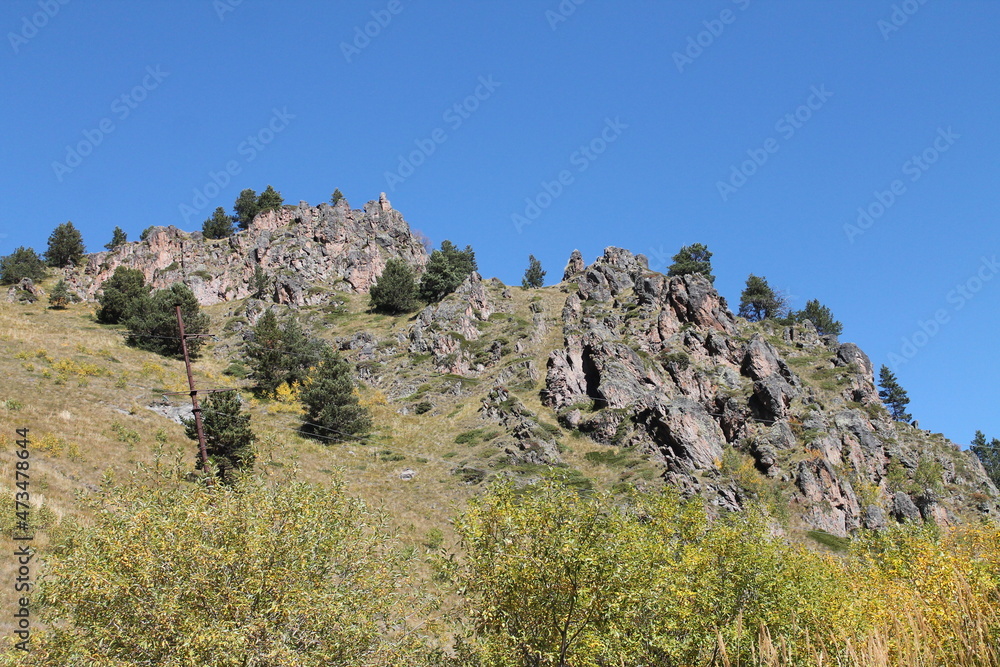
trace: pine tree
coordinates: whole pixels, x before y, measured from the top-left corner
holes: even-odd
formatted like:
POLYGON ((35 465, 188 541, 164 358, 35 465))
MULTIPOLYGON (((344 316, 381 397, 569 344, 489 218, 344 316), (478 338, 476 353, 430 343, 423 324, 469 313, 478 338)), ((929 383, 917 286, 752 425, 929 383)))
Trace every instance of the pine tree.
POLYGON ((1000 487, 1000 440, 993 438, 988 444, 985 436, 981 431, 977 430, 971 445, 970 450, 975 454, 982 464, 992 482, 996 485, 1000 487))
POLYGON ((272 280, 266 273, 261 266, 257 265, 251 278, 250 285, 251 294, 254 298, 261 299, 266 298, 271 288, 272 280))
POLYGON ((253 335, 246 345, 244 353, 246 363, 250 370, 250 378, 256 382, 256 390, 263 395, 273 395, 278 387, 284 383, 303 385, 308 377, 308 369, 321 358, 324 345, 321 341, 309 338, 295 319, 291 318, 280 324, 273 310, 267 310, 253 327, 253 335))
POLYGON ((370 291, 370 305, 373 310, 395 315, 412 311, 417 307, 417 286, 412 269, 406 262, 398 258, 391 258, 387 262, 382 273, 370 291))
MULTIPOLYGON (((201 313, 197 299, 189 288, 181 283, 177 283, 168 288, 132 299, 128 306, 124 322, 129 331, 126 343, 138 348, 168 356, 181 357, 182 350, 175 310, 176 305, 180 305, 186 334, 202 334, 207 333, 210 321, 208 315, 201 313)), ((205 338, 196 337, 187 339, 187 346, 190 353, 194 356, 205 342, 205 338)))
MULTIPOLYGON (((250 415, 243 413, 241 400, 236 391, 211 393, 202 404, 203 416, 203 429, 209 461, 224 483, 233 484, 238 473, 252 469, 255 459, 253 446, 256 439, 250 427, 250 415)), ((197 442, 197 430, 194 418, 183 420, 187 436, 197 442)), ((199 453, 197 463, 198 470, 203 468, 199 453)))
POLYGON ((672 258, 674 262, 668 269, 668 276, 678 276, 690 274, 702 274, 714 283, 715 276, 711 274, 712 269, 710 261, 712 254, 704 244, 696 243, 689 246, 683 246, 677 254, 672 258))
POLYGON ((70 221, 56 227, 48 239, 48 248, 46 254, 46 260, 49 266, 60 268, 71 264, 77 266, 85 253, 85 249, 81 234, 70 221))
POLYGON ((544 277, 546 273, 542 268, 541 262, 532 255, 529 255, 529 265, 524 274, 522 281, 522 289, 530 289, 539 288, 544 285, 544 277))
POLYGON ((260 212, 271 210, 280 210, 283 204, 283 199, 279 192, 274 189, 270 184, 259 196, 257 200, 257 207, 260 212))
POLYGON ((233 218, 226 214, 223 207, 217 207, 213 213, 212 217, 204 221, 202 231, 204 238, 209 239, 220 239, 227 238, 233 234, 233 218))
POLYGON ((442 242, 440 250, 433 250, 420 282, 419 293, 420 298, 428 302, 436 302, 452 292, 463 282, 468 275, 477 270, 474 250, 468 244, 464 250, 459 250, 451 241, 446 240, 442 242))
POLYGON ((243 189, 234 204, 234 208, 235 218, 241 231, 247 229, 259 211, 258 198, 256 192, 252 189, 243 189))
POLYGON ((347 439, 351 436, 365 433, 371 428, 371 420, 367 410, 359 404, 352 375, 350 364, 331 348, 325 348, 322 359, 310 377, 310 381, 300 396, 306 410, 305 423, 302 431, 313 434, 325 440, 330 439, 337 441, 347 439))
POLYGON ((332 194, 330 201, 331 205, 336 206, 340 201, 344 199, 344 195, 337 187, 332 194))
POLYGON ((142 231, 140 235, 140 241, 145 241, 153 231, 157 227, 153 226, 149 226, 142 231))
POLYGON ((905 412, 906 405, 910 402, 906 392, 899 384, 893 372, 886 366, 882 364, 879 376, 879 384, 882 388, 878 393, 880 398, 887 407, 894 420, 908 422, 912 420, 912 415, 905 412))
POLYGON ((770 288, 765 277, 760 277, 750 274, 746 282, 746 288, 742 291, 738 314, 751 322, 756 322, 766 319, 781 317, 787 309, 785 299, 780 295, 770 288))
POLYGON ((96 313, 96 317, 99 322, 106 324, 116 324, 121 322, 126 315, 130 304, 134 299, 148 296, 152 288, 146 285, 142 271, 121 266, 114 271, 114 275, 102 284, 102 294, 98 296, 99 307, 96 313))
POLYGON ((113 235, 111 241, 104 246, 107 250, 111 251, 127 242, 127 234, 120 227, 116 226, 113 231, 113 235))
POLYGON ((841 335, 843 328, 841 322, 835 320, 830 309, 822 305, 816 299, 807 301, 805 308, 792 314, 794 320, 800 322, 807 320, 811 321, 816 328, 817 332, 822 335, 841 335))
POLYGON ((42 259, 32 248, 21 246, 9 255, 0 258, 0 284, 9 285, 19 283, 22 279, 27 278, 35 282, 42 280, 45 276, 46 272, 45 264, 42 259))
POLYGON ((60 279, 50 295, 49 302, 52 308, 57 309, 63 309, 78 298, 75 294, 71 292, 63 279, 60 279))

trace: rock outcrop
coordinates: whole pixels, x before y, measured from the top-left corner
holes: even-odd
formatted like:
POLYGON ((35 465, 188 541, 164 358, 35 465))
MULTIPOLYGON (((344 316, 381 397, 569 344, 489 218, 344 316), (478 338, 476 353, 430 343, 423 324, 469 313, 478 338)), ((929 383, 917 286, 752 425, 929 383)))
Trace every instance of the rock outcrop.
POLYGON ((297 306, 323 303, 330 291, 366 293, 375 282, 389 258, 401 258, 419 272, 426 263, 428 253, 397 210, 393 209, 383 193, 379 200, 368 202, 362 210, 351 210, 345 199, 333 206, 324 203, 316 207, 303 203, 259 214, 247 229, 221 241, 205 239, 200 232, 184 232, 174 227, 153 227, 145 240, 125 244, 113 250, 88 255, 83 272, 71 272, 66 276, 71 287, 91 299, 119 265, 140 270, 154 288, 164 288, 176 282, 185 282, 203 305, 244 298, 254 293, 253 276, 259 267, 270 282, 265 295, 268 300, 297 306))
POLYGON ((747 456, 765 480, 773 480, 807 526, 842 536, 861 526, 881 527, 889 516, 901 521, 920 517, 948 523, 967 493, 997 499, 997 491, 974 456, 944 442, 930 443, 915 428, 892 421, 879 402, 871 361, 854 343, 840 344, 834 336, 819 336, 810 322, 780 328, 772 323, 749 324, 733 315, 707 278, 698 274, 670 277, 649 271, 644 257, 611 247, 589 267, 575 251, 565 270, 568 294, 563 309, 564 345, 550 353, 542 402, 556 411, 563 426, 576 429, 600 443, 634 447, 662 464, 665 478, 689 493, 700 493, 722 507, 735 508, 753 495, 735 462, 747 456), (926 470, 940 470, 948 500, 921 491, 901 478, 912 478, 919 464, 926 470))

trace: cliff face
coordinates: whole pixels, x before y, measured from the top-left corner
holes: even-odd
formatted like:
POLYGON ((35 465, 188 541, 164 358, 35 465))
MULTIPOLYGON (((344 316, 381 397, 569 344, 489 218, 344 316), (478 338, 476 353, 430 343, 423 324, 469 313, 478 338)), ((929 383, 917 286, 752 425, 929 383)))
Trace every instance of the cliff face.
POLYGON ((302 201, 298 206, 260 213, 247 229, 227 239, 205 240, 199 232, 187 233, 173 227, 155 227, 145 240, 126 244, 113 250, 89 255, 83 273, 70 274, 67 279, 83 297, 93 298, 119 265, 141 270, 148 283, 162 289, 176 282, 186 282, 203 305, 243 298, 251 295, 251 280, 257 267, 263 270, 270 280, 268 295, 273 301, 299 306, 323 302, 325 291, 367 292, 390 258, 399 257, 419 271, 427 262, 427 252, 398 211, 393 209, 383 193, 379 200, 368 202, 362 210, 352 210, 344 199, 335 206, 323 204, 313 208, 302 201))
POLYGON ((808 526, 844 536, 857 527, 881 527, 890 519, 932 518, 940 523, 955 522, 966 509, 994 511, 997 492, 974 455, 943 439, 891 419, 879 400, 870 360, 856 345, 817 335, 811 324, 783 327, 769 323, 751 324, 734 317, 708 280, 698 274, 671 278, 648 271, 644 257, 611 247, 591 266, 581 267, 577 257, 571 258, 565 278, 572 283, 563 313, 564 346, 550 354, 543 398, 566 424, 601 442, 639 448, 661 462, 667 479, 688 492, 702 494, 731 509, 738 509, 750 495, 778 491, 808 526), (747 478, 746 460, 771 483, 769 490, 747 478))

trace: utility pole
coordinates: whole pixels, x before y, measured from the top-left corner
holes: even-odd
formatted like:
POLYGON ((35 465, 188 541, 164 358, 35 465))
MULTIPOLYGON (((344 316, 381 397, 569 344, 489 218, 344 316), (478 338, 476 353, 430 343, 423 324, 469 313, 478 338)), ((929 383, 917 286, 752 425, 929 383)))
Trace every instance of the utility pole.
POLYGON ((202 467, 206 473, 208 470, 208 458, 206 445, 201 416, 201 410, 198 400, 187 346, 183 320, 180 305, 176 305, 176 314, 184 361, 185 363, 195 423, 199 444, 202 467))

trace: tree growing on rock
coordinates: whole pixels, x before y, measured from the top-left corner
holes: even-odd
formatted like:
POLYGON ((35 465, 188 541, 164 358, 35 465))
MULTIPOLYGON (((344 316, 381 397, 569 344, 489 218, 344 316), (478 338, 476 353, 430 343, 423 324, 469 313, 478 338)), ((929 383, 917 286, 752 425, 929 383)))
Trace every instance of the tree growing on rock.
POLYGON ((209 239, 221 239, 229 237, 233 234, 233 219, 225 213, 224 207, 217 207, 212 216, 204 221, 202 231, 204 238, 209 239))
POLYGON ((413 311, 417 304, 417 286, 412 269, 406 262, 398 258, 392 258, 387 261, 385 268, 375 284, 370 291, 370 305, 373 310, 394 315, 413 311))
POLYGON ((257 200, 258 211, 261 212, 272 210, 280 210, 284 201, 280 193, 274 189, 271 185, 267 185, 266 189, 260 194, 257 200))
POLYGON ((546 273, 542 268, 541 262, 533 255, 529 255, 529 265, 524 274, 522 281, 522 289, 535 289, 544 286, 544 277, 546 273))
POLYGON ((350 364, 335 351, 327 347, 323 352, 322 359, 310 375, 309 381, 300 396, 306 411, 305 423, 302 430, 325 440, 342 441, 368 432, 371 427, 371 418, 366 408, 360 405, 350 364))
POLYGON ((477 270, 474 250, 468 244, 464 250, 460 250, 447 239, 441 243, 441 249, 433 251, 420 282, 419 291, 420 298, 430 303, 439 301, 447 295, 455 291, 468 275, 477 270))
POLYGON ((807 301, 805 309, 790 314, 795 321, 802 322, 807 320, 811 321, 820 335, 839 335, 843 332, 843 327, 842 323, 834 319, 832 312, 829 307, 822 305, 817 299, 807 301))
POLYGON ((994 438, 988 443, 985 436, 982 431, 976 430, 974 439, 971 444, 970 450, 975 454, 982 464, 988 475, 995 485, 1000 486, 1000 439, 994 438))
MULTIPOLYGON (((194 294, 188 287, 180 283, 176 283, 169 288, 158 290, 150 295, 145 295, 132 299, 128 306, 124 323, 130 332, 126 343, 135 347, 167 356, 181 357, 182 353, 181 343, 175 308, 180 305, 186 334, 202 334, 207 333, 210 321, 208 315, 200 312, 200 307, 194 294)), ((188 338, 187 346, 190 353, 194 356, 206 341, 203 337, 188 338)))
MULTIPOLYGON (((255 436, 250 427, 250 415, 243 412, 239 394, 235 391, 211 393, 202 404, 203 416, 203 429, 209 461, 216 471, 217 476, 225 483, 232 485, 236 480, 238 474, 250 470, 254 464, 255 456, 253 446, 256 440, 255 436)), ((187 436, 197 442, 197 430, 194 418, 183 420, 187 436)), ((196 465, 201 469, 202 465, 200 455, 196 465)))
POLYGON ((240 193, 234 204, 234 208, 235 217, 240 230, 246 230, 259 211, 258 198, 256 192, 252 189, 244 189, 240 193))
POLYGON ((344 199, 344 195, 339 188, 336 188, 332 194, 330 202, 332 206, 336 206, 340 201, 344 199))
POLYGON ((746 282, 746 286, 742 293, 738 314, 752 322, 756 322, 766 319, 772 319, 782 316, 787 309, 787 301, 769 286, 766 278, 750 274, 746 282))
POLYGON ((0 284, 9 285, 19 283, 22 279, 27 278, 35 282, 42 280, 46 274, 46 267, 44 261, 32 248, 21 246, 9 255, 0 258, 0 284))
POLYGON ((127 242, 127 236, 126 232, 116 225, 113 231, 113 235, 111 241, 103 247, 110 251, 113 250, 127 242))
POLYGON ((136 269, 119 266, 111 277, 102 286, 102 292, 97 298, 99 306, 96 312, 96 319, 100 322, 106 324, 118 324, 124 319, 131 303, 135 299, 148 296, 152 288, 146 285, 142 272, 136 269))
POLYGON ((72 222, 68 221, 56 227, 49 237, 48 242, 48 248, 45 255, 49 266, 60 268, 71 264, 77 266, 85 253, 85 249, 81 233, 75 227, 72 222))
POLYGON ((260 265, 256 265, 250 283, 251 294, 255 298, 260 299, 264 299, 267 295, 271 288, 272 280, 262 268, 260 265))
POLYGON ((906 406, 910 401, 905 390, 899 384, 895 375, 887 366, 881 365, 879 377, 879 384, 881 388, 878 393, 880 398, 889 410, 894 420, 908 422, 912 420, 912 416, 905 411, 906 406))
POLYGON ((704 244, 696 243, 689 246, 683 246, 677 254, 672 257, 674 263, 668 268, 667 276, 678 276, 692 274, 701 274, 707 277, 713 284, 715 277, 712 273, 711 260, 712 254, 704 244))

